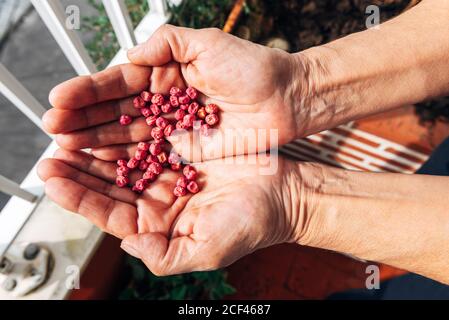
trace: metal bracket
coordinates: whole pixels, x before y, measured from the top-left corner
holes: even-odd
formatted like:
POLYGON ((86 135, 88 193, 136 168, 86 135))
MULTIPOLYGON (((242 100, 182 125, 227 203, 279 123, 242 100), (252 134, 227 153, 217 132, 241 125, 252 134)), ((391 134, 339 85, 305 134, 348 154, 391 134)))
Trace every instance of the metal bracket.
POLYGON ((18 244, 12 244, 8 251, 4 256, 0 262, 0 290, 9 294, 13 297, 22 297, 37 289, 43 285, 48 278, 53 265, 53 258, 49 250, 37 244, 31 243, 20 243, 18 244))

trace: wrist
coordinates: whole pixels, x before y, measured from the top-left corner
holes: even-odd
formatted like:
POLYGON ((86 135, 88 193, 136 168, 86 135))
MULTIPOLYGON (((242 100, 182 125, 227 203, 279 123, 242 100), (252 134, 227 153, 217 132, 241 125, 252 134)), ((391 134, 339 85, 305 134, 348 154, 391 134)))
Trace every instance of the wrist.
POLYGON ((313 164, 298 162, 288 161, 285 172, 282 185, 281 194, 285 195, 283 203, 283 209, 285 214, 286 228, 286 242, 293 243, 297 243, 301 245, 308 245, 314 242, 316 225, 316 216, 314 212, 316 208, 312 205, 312 201, 316 196, 316 190, 324 178, 320 177, 314 172, 316 169, 313 164))

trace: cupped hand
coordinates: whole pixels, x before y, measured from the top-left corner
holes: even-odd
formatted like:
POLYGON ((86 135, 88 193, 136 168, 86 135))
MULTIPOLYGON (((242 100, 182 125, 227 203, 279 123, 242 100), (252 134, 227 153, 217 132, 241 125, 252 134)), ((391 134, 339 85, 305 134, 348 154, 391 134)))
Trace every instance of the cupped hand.
MULTIPOLYGON (((80 151, 69 151, 61 149, 56 152, 54 159, 43 160, 38 169, 39 175, 46 183, 46 195, 65 209, 81 214, 103 230, 122 239, 122 249, 143 260, 151 271, 158 275, 176 274, 193 271, 216 269, 228 265, 237 259, 258 249, 282 242, 293 241, 298 233, 298 223, 303 220, 292 217, 290 180, 294 171, 294 164, 273 156, 261 160, 255 156, 241 157, 210 161, 196 165, 199 172, 198 182, 202 189, 198 194, 175 198, 172 192, 179 173, 168 171, 162 175, 142 194, 138 195, 127 189, 120 189, 114 185, 116 164, 106 162, 80 151)), ((130 180, 134 181, 140 177, 131 175, 130 180)))
POLYGON ((139 111, 132 109, 130 97, 145 89, 150 76, 152 90, 167 93, 171 85, 196 87, 203 94, 200 98, 202 103, 215 103, 221 107, 220 123, 211 137, 200 137, 191 132, 169 139, 175 149, 187 159, 197 161, 265 150, 288 142, 300 135, 301 130, 298 126, 298 82, 298 75, 305 75, 297 58, 283 51, 262 46, 243 40, 215 29, 195 30, 164 25, 148 41, 129 52, 129 58, 134 65, 125 65, 107 70, 93 76, 73 79, 55 88, 51 94, 50 101, 55 108, 44 117, 44 122, 48 130, 59 135, 57 141, 63 148, 76 149, 93 147, 94 156, 106 160, 118 159, 143 138, 149 138, 149 130, 143 119, 139 119, 128 128, 120 127, 116 121, 121 111, 137 116, 139 111))

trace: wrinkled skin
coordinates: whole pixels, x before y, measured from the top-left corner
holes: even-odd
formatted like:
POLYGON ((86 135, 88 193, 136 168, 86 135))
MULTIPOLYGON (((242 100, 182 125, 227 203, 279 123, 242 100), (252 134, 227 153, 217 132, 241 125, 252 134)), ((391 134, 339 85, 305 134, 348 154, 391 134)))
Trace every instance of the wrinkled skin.
MULTIPOLYGON (((271 175, 260 175, 260 164, 251 163, 257 156, 243 157, 243 164, 223 164, 218 158, 263 150, 288 142, 298 135, 294 115, 292 77, 298 70, 290 55, 281 51, 260 46, 223 33, 214 29, 194 30, 165 26, 160 28, 148 42, 128 55, 133 64, 120 65, 90 76, 77 77, 57 86, 50 94, 51 109, 44 116, 44 125, 48 132, 55 134, 57 143, 63 148, 56 153, 55 158, 43 161, 39 167, 39 174, 46 183, 46 193, 54 201, 68 210, 80 213, 105 231, 123 239, 122 247, 131 254, 141 258, 155 274, 164 275, 222 267, 259 248, 293 240, 298 229, 292 216, 289 184, 295 165, 278 157, 270 156, 278 162, 278 168, 271 175), (221 107, 218 131, 209 139, 197 140, 191 132, 169 138, 174 147, 184 158, 195 161, 210 160, 195 165, 200 172, 199 181, 202 191, 176 200, 172 192, 179 173, 166 172, 149 189, 139 196, 127 189, 120 189, 114 185, 116 160, 129 157, 135 152, 136 142, 150 140, 150 129, 132 104, 133 97, 148 88, 149 78, 151 83, 150 91, 168 94, 171 85, 185 88, 188 84, 202 92, 201 103, 217 103, 221 107), (223 140, 221 133, 228 129, 247 129, 276 130, 277 136, 274 141, 258 141, 258 150, 248 150, 243 136, 237 134, 237 143, 244 148, 234 149, 234 144, 223 140), (130 126, 121 126, 117 121, 122 113, 137 117, 130 126), (92 156, 77 150, 92 147, 92 156)), ((257 137, 246 141, 255 144, 257 137)), ((133 173, 131 180, 139 178, 133 173)))
MULTIPOLYGON (((129 253, 142 259, 153 273, 160 275, 176 274, 193 271, 217 269, 228 265, 237 259, 258 249, 279 243, 293 241, 294 233, 298 230, 291 215, 289 183, 294 165, 280 158, 270 157, 271 161, 278 161, 278 171, 272 175, 260 175, 261 162, 256 160, 256 156, 242 157, 233 159, 244 163, 226 164, 219 160, 205 162, 197 166, 200 173, 198 181, 202 188, 198 194, 177 198, 172 193, 176 180, 181 174, 167 171, 142 194, 138 195, 126 188, 121 189, 114 185, 116 164, 97 159, 87 153, 60 149, 55 154, 55 159, 47 159, 40 163, 38 170, 40 176, 46 183, 46 193, 49 198, 64 208, 81 214, 103 230, 124 240, 121 246, 129 253)), ((133 182, 140 177, 135 171, 130 177, 133 182)))
POLYGON ((149 78, 151 78, 151 91, 167 94, 172 84, 185 88, 187 84, 194 87, 204 94, 200 97, 201 103, 217 103, 221 108, 219 125, 216 132, 209 138, 195 139, 192 132, 176 136, 169 139, 176 150, 189 160, 198 161, 265 150, 289 142, 300 134, 296 124, 297 107, 294 103, 297 92, 298 75, 305 74, 298 69, 300 64, 290 55, 282 51, 261 46, 232 36, 215 29, 194 30, 163 25, 148 41, 129 53, 129 58, 135 65, 128 64, 111 68, 90 77, 79 77, 68 81, 54 88, 50 95, 50 101, 54 108, 44 116, 44 126, 50 133, 57 134, 57 142, 61 147, 72 150, 94 147, 94 155, 104 160, 112 160, 132 154, 137 141, 150 139, 150 131, 141 117, 130 126, 122 127, 116 121, 121 113, 140 115, 132 106, 132 96, 147 88, 149 78), (273 129, 273 139, 265 138, 259 139, 244 132, 245 129, 257 130, 262 128, 268 137, 273 129), (225 130, 233 130, 236 141, 224 139, 225 130))

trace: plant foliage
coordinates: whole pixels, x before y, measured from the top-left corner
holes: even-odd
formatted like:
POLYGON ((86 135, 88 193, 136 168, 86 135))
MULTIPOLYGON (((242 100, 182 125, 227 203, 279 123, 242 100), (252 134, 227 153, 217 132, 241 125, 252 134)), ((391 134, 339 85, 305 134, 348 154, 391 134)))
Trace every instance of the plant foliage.
POLYGON ((126 300, 169 300, 220 299, 235 292, 234 288, 226 282, 226 273, 222 270, 206 272, 196 272, 187 274, 163 277, 159 277, 152 275, 141 261, 132 257, 128 257, 127 263, 131 271, 131 280, 125 290, 120 294, 119 299, 126 300))

